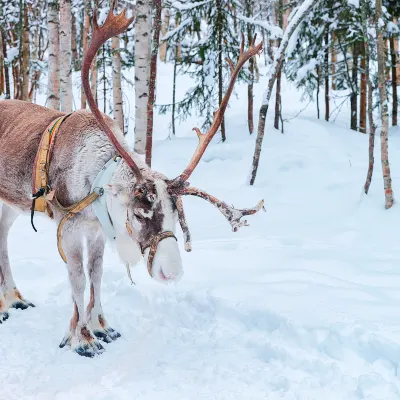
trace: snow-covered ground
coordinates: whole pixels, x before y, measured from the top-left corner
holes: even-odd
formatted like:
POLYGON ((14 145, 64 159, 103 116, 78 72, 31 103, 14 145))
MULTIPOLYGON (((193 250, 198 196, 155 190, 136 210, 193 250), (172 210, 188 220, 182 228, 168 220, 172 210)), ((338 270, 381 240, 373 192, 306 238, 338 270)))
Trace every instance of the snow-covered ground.
MULTIPOLYGON (((398 205, 385 212, 379 156, 376 152, 376 169, 369 196, 363 195, 362 188, 366 176, 368 137, 344 128, 347 118, 344 112, 334 124, 315 120, 315 105, 285 124, 285 135, 274 130, 269 116, 258 178, 253 188, 246 185, 254 147, 254 137, 249 137, 246 126, 246 86, 239 86, 226 117, 228 142, 224 144, 213 143, 191 179, 192 183, 239 207, 253 206, 260 198, 265 198, 267 212, 249 218, 250 226, 233 234, 224 219, 206 202, 193 198, 185 198, 185 207, 193 238, 193 253, 185 253, 180 239, 185 269, 184 278, 175 286, 163 286, 151 281, 143 264, 132 270, 136 286, 131 285, 113 250, 107 249, 103 287, 103 308, 110 324, 123 335, 120 339, 106 346, 106 353, 91 360, 57 347, 67 328, 72 310, 66 270, 57 252, 55 226, 45 219, 37 219, 38 234, 31 230, 28 217, 17 219, 10 236, 10 251, 14 274, 20 290, 37 307, 23 311, 12 310, 10 319, 0 326, 0 399, 48 399, 223 400, 290 399, 305 400, 400 399, 400 211, 398 205)), ((178 126, 178 138, 155 142, 154 167, 171 177, 181 172, 195 148, 196 140, 191 128, 196 122, 195 118, 178 126)), ((391 130, 390 145, 394 193, 400 192, 400 130, 391 130)), ((293 116, 303 107, 295 90, 286 84, 283 91, 285 117, 293 116)), ((161 65, 157 103, 169 102, 170 69, 161 65)), ((169 116, 158 116, 156 122, 156 135, 161 139, 168 135, 169 116)), ((264 84, 256 85, 255 105, 259 106, 264 84)))

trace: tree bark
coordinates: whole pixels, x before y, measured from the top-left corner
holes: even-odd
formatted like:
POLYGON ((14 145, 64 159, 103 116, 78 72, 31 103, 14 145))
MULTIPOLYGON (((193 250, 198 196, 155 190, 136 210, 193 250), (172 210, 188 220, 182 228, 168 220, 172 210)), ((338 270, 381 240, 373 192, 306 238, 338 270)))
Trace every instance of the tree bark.
MULTIPOLYGON (((253 90, 254 74, 255 56, 249 60, 249 66, 250 82, 248 85, 248 121, 249 135, 253 134, 254 130, 253 107, 254 97, 253 90)), ((252 9, 253 4, 250 0, 246 0, 246 17, 251 18, 253 14, 252 9)), ((247 29, 248 43, 250 44, 252 40, 253 36, 253 31, 252 27, 250 23, 247 24, 247 29)))
POLYGON ((72 16, 71 9, 71 0, 60 0, 60 74, 60 110, 68 113, 72 111, 72 62, 71 39, 72 16))
POLYGON ((324 70, 325 80, 325 120, 329 122, 330 114, 330 100, 329 91, 330 87, 329 82, 329 34, 330 36, 329 28, 329 24, 326 24, 325 31, 325 37, 324 39, 325 43, 325 47, 324 62, 325 66, 324 70))
POLYGON ((376 129, 373 117, 373 87, 372 82, 370 78, 370 55, 369 40, 367 22, 368 8, 369 0, 362 0, 361 7, 361 17, 362 23, 363 41, 365 61, 365 80, 367 84, 367 91, 368 113, 369 135, 369 158, 367 175, 365 184, 364 185, 364 190, 365 194, 368 194, 369 189, 372 179, 373 172, 374 166, 374 156, 375 134, 376 129))
POLYGON ((73 68, 76 72, 79 68, 78 63, 79 56, 78 58, 77 41, 77 37, 76 20, 75 13, 72 13, 71 28, 71 44, 72 64, 73 68))
POLYGON ((353 53, 352 76, 352 83, 351 88, 352 92, 350 96, 351 110, 351 121, 350 126, 352 130, 357 130, 358 116, 358 111, 357 113, 358 105, 357 103, 358 99, 358 81, 357 83, 358 75, 358 67, 359 47, 359 43, 355 43, 353 47, 353 53))
POLYGON ((123 103, 122 93, 121 66, 121 59, 119 51, 120 43, 119 37, 112 37, 112 47, 113 51, 112 56, 112 66, 113 88, 113 115, 114 119, 117 123, 123 133, 124 133, 124 126, 123 103))
POLYGON ((11 96, 10 85, 9 70, 9 66, 7 60, 7 36, 6 32, 5 25, 3 22, 3 6, 1 3, 0 10, 0 31, 1 41, 0 45, 2 48, 2 52, 4 60, 4 68, 5 94, 5 98, 10 100, 11 96))
MULTIPOLYGON (((279 130, 279 124, 281 109, 281 86, 282 66, 283 62, 279 68, 277 74, 276 92, 275 109, 274 128, 278 130, 279 130)), ((278 8, 277 12, 278 16, 278 24, 281 29, 283 29, 283 0, 278 0, 277 6, 278 8)), ((277 42, 277 47, 279 48, 281 41, 279 38, 277 42)))
POLYGON ((365 43, 362 44, 361 59, 361 66, 360 89, 360 112, 359 131, 366 134, 366 130, 367 122, 366 120, 367 116, 367 88, 366 65, 366 51, 365 47, 366 47, 365 43))
POLYGON ((383 36, 384 32, 384 27, 381 26, 382 12, 382 0, 376 0, 376 18, 375 22, 376 30, 377 52, 378 58, 378 80, 380 100, 381 120, 381 160, 384 186, 385 204, 386 209, 391 208, 393 204, 393 194, 391 182, 391 177, 388 150, 388 136, 389 120, 388 101, 387 97, 386 86, 385 43, 383 36))
POLYGON ((318 65, 316 68, 316 77, 317 85, 316 92, 316 97, 317 115, 317 119, 320 119, 320 112, 319 101, 320 83, 320 69, 318 65))
MULTIPOLYGON (((222 55, 223 50, 222 46, 223 36, 223 17, 222 0, 216 0, 217 22, 217 26, 218 56, 218 90, 219 104, 223 103, 222 102, 223 96, 223 53, 222 55)), ((221 138, 223 143, 226 139, 225 128, 225 119, 223 115, 221 125, 221 138)))
POLYGON ((332 86, 332 90, 336 90, 336 68, 337 56, 335 46, 336 37, 335 32, 332 32, 331 37, 331 66, 332 86))
POLYGON ((299 7, 295 15, 293 15, 289 24, 282 38, 278 51, 275 53, 273 62, 270 69, 271 73, 266 90, 264 94, 263 103, 260 109, 259 114, 258 130, 250 178, 250 185, 253 185, 255 181, 258 168, 265 128, 265 124, 272 90, 277 77, 277 72, 282 64, 286 49, 290 39, 298 26, 318 1, 319 0, 305 0, 299 7))
POLYGON ((58 14, 59 6, 58 0, 53 0, 48 3, 47 19, 48 27, 48 38, 49 42, 48 47, 48 79, 47 102, 48 107, 56 110, 60 110, 60 86, 59 88, 60 81, 59 72, 60 74, 59 65, 59 18, 58 14))
POLYGON ((136 15, 135 32, 136 36, 135 43, 135 139, 134 150, 140 154, 145 154, 147 121, 147 106, 149 91, 149 41, 151 29, 151 7, 150 0, 138 0, 136 4, 136 15))
MULTIPOLYGON (((85 57, 88 49, 88 45, 90 26, 90 21, 89 17, 90 11, 90 0, 85 0, 84 11, 84 27, 82 35, 82 59, 85 57)), ((82 109, 86 109, 86 97, 82 86, 81 91, 81 107, 82 109)))
POLYGON ((155 8, 154 28, 150 67, 149 95, 148 99, 147 108, 147 118, 146 141, 146 151, 145 160, 147 165, 151 168, 152 152, 153 119, 154 106, 156 95, 157 64, 158 51, 159 45, 159 41, 161 26, 161 15, 162 7, 161 0, 153 0, 153 4, 155 8))
POLYGON ((398 120, 398 104, 397 81, 397 73, 396 69, 397 61, 397 55, 395 47, 395 41, 393 36, 391 36, 390 39, 391 66, 392 80, 392 100, 393 106, 392 104, 393 109, 392 114, 392 124, 393 126, 397 126, 398 120))

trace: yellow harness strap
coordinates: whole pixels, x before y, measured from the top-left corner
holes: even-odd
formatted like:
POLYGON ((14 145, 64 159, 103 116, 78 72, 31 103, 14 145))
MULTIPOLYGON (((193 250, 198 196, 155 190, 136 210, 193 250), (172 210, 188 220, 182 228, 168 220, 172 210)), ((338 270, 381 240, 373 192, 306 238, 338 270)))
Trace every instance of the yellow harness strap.
POLYGON ((75 215, 94 202, 99 196, 97 192, 92 192, 82 200, 68 207, 63 207, 58 201, 53 191, 51 191, 48 180, 48 176, 53 140, 58 130, 62 123, 70 114, 58 118, 49 125, 42 136, 35 161, 32 183, 32 192, 33 196, 36 194, 32 211, 45 212, 53 219, 53 213, 48 205, 48 201, 54 201, 54 205, 61 212, 65 214, 58 227, 57 234, 57 244, 60 256, 67 263, 66 257, 62 247, 62 230, 65 223, 75 215))
POLYGON ((34 194, 43 188, 44 194, 36 199, 34 205, 34 211, 43 212, 47 212, 50 217, 52 217, 51 212, 47 205, 47 196, 49 193, 48 177, 50 156, 51 156, 51 146, 52 140, 55 136, 60 126, 68 115, 66 115, 55 119, 46 129, 41 139, 35 162, 34 176, 32 188, 34 194))
POLYGON ((76 214, 84 209, 96 200, 99 196, 99 194, 95 192, 92 192, 82 200, 67 208, 68 212, 62 219, 58 227, 57 234, 57 240, 58 250, 61 257, 65 263, 67 262, 65 254, 62 247, 62 229, 65 223, 76 214))

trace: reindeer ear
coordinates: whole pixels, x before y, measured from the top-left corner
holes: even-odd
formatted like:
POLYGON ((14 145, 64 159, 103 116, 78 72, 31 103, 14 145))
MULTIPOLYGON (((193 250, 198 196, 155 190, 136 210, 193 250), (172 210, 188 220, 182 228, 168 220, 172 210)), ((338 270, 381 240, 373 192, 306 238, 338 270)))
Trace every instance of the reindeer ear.
POLYGON ((119 184, 107 184, 103 186, 104 190, 111 193, 111 194, 115 196, 122 193, 123 191, 123 186, 119 184))

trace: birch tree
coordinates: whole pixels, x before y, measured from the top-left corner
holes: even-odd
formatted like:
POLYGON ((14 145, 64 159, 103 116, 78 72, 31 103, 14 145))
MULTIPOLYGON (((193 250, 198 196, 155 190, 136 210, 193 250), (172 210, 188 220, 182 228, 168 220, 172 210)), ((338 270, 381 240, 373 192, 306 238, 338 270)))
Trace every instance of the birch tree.
POLYGON ((116 121, 122 132, 124 132, 124 127, 123 104, 121 82, 121 59, 119 51, 120 41, 119 37, 113 37, 112 42, 112 69, 113 91, 113 116, 115 121, 116 121))
POLYGON ((24 2, 23 9, 23 20, 22 43, 22 51, 21 74, 22 82, 21 86, 20 99, 24 101, 29 101, 29 86, 30 70, 29 66, 30 58, 29 28, 28 5, 24 2))
POLYGON ((60 97, 60 105, 61 111, 68 112, 72 112, 72 61, 71 38, 72 19, 71 6, 71 0, 60 0, 60 97))
POLYGON ((277 77, 277 74, 282 64, 285 54, 286 49, 292 36, 302 21, 310 11, 320 0, 305 0, 295 11, 295 13, 292 17, 290 22, 285 31, 279 47, 274 56, 274 60, 270 69, 270 76, 268 82, 268 84, 263 97, 263 102, 259 112, 258 130, 250 178, 250 185, 253 185, 255 181, 258 167, 265 130, 265 123, 272 91, 277 77))
POLYGON ((60 89, 59 84, 60 80, 59 59, 59 15, 58 17, 59 5, 58 0, 50 0, 48 4, 47 18, 48 28, 48 80, 47 103, 47 107, 59 110, 60 106, 60 89))
POLYGON ((147 121, 147 107, 149 92, 149 67, 150 51, 151 29, 151 7, 150 0, 138 0, 136 4, 136 16, 135 31, 136 35, 135 44, 135 139, 134 150, 140 154, 145 154, 147 121))
POLYGON ((389 117, 388 100, 386 86, 386 61, 385 52, 384 27, 385 25, 382 16, 382 0, 376 0, 376 18, 375 22, 376 30, 376 36, 378 60, 378 81, 380 102, 381 124, 381 161, 384 185, 385 205, 386 209, 391 208, 393 204, 393 193, 391 183, 391 177, 388 150, 388 139, 389 117))

